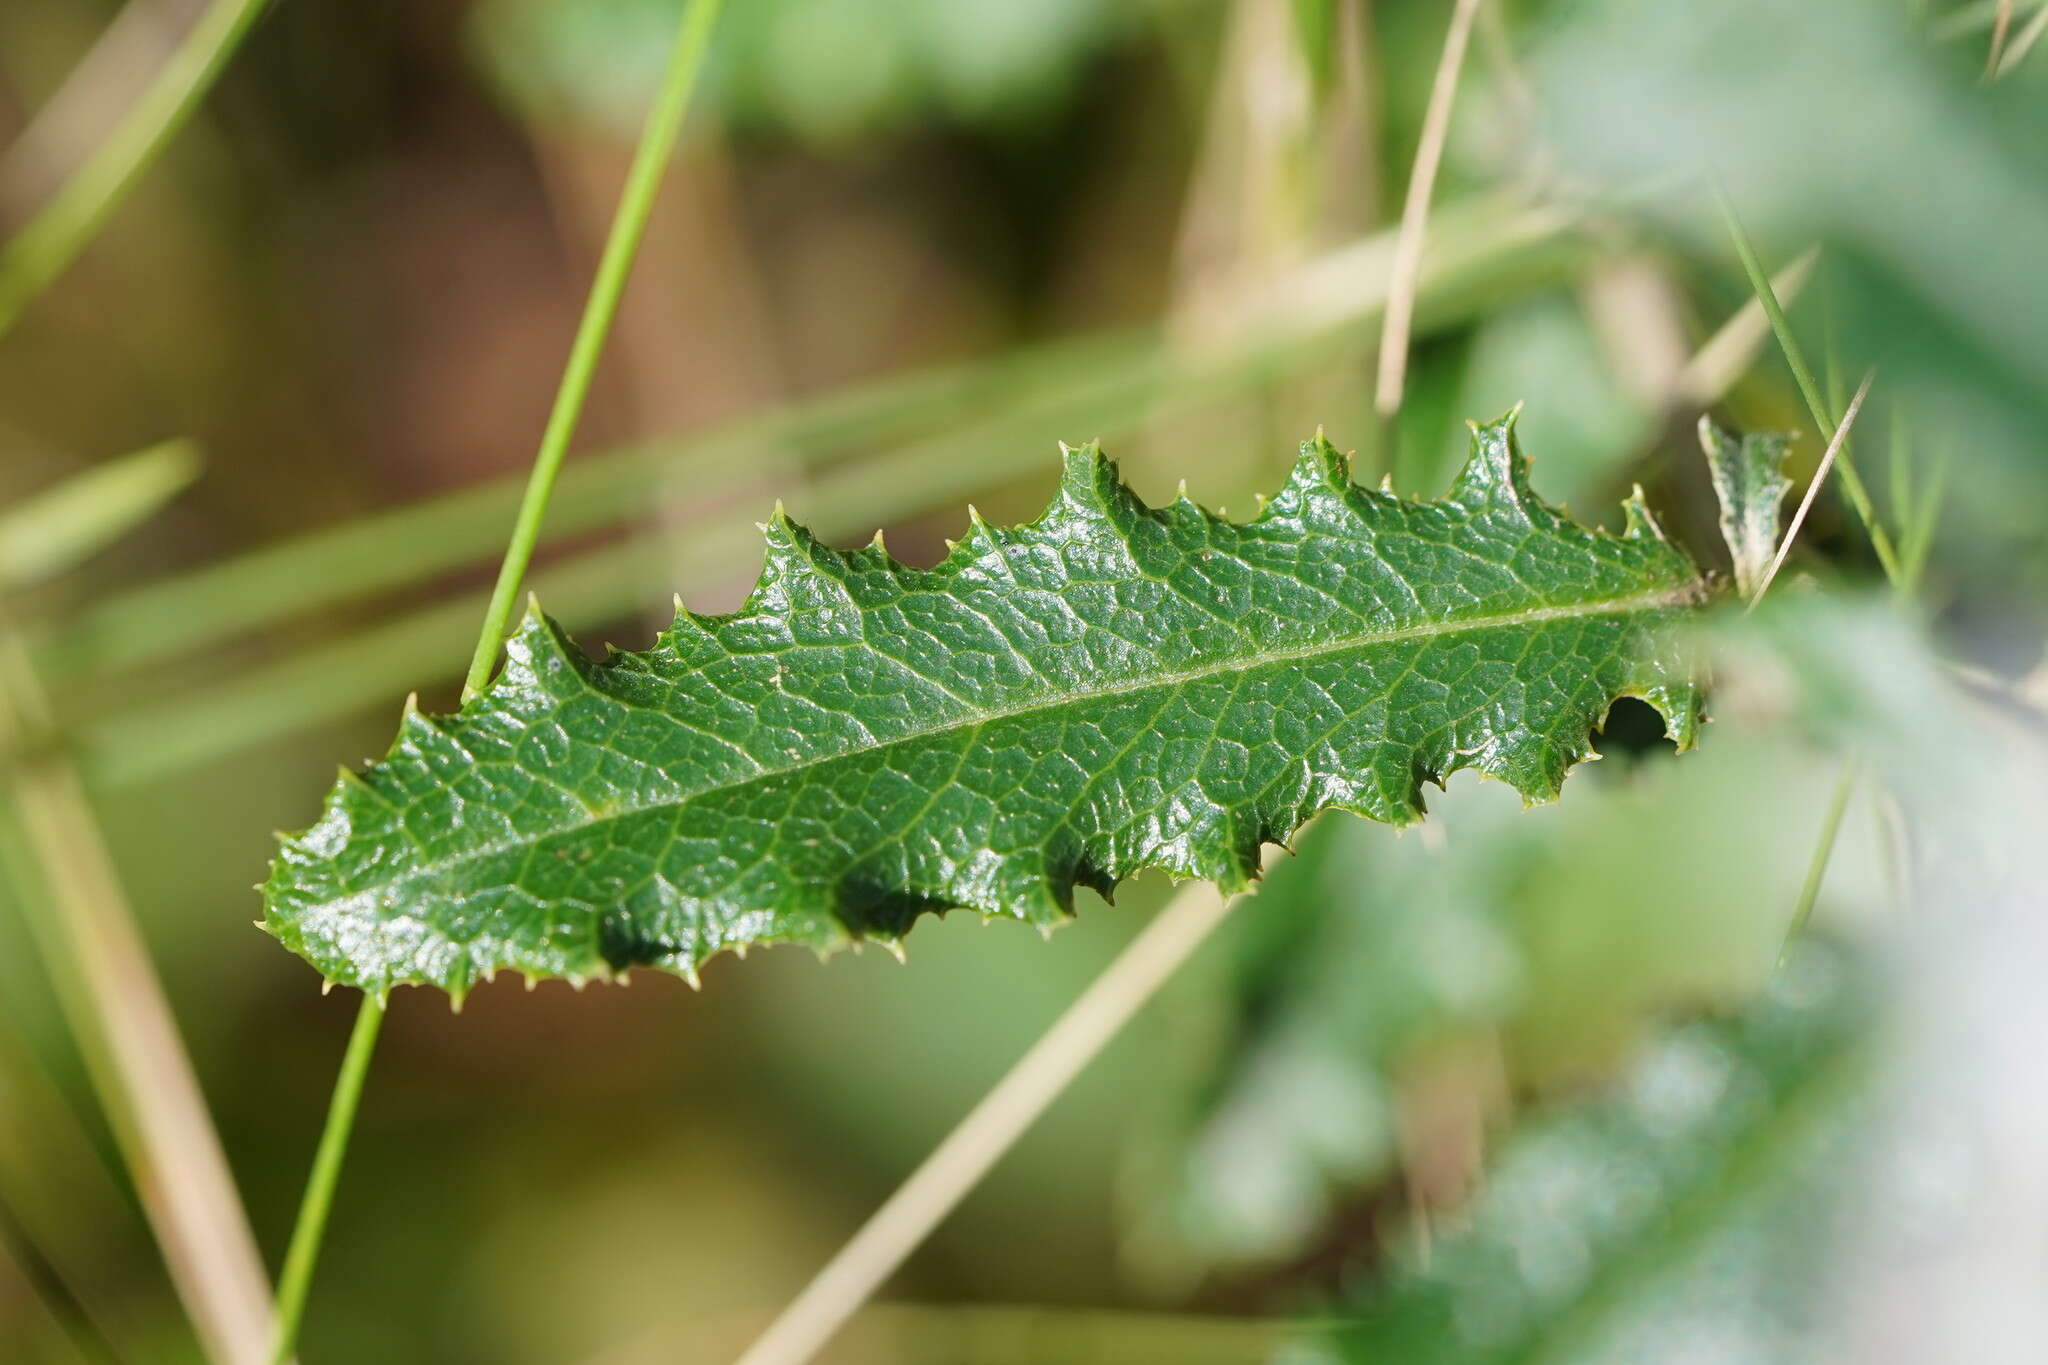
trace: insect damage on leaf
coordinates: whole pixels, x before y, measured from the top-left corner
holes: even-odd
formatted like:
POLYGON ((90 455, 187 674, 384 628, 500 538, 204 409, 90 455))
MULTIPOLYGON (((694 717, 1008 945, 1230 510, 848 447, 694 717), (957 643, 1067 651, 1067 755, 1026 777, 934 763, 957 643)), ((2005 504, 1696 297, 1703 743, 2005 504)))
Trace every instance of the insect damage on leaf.
POLYGON ((529 612, 494 683, 445 720, 409 708, 388 757, 337 782, 316 825, 284 842, 266 886, 267 928, 329 978, 380 993, 405 982, 462 991, 502 969, 580 981, 647 964, 690 976, 711 953, 767 941, 829 947, 863 936, 894 943, 920 914, 959 906, 1047 926, 1070 914, 1076 884, 1103 891, 1146 867, 1242 890, 1255 876, 1261 847, 1332 807, 1402 826, 1422 817, 1421 785, 1468 767, 1512 784, 1529 802, 1552 799, 1617 696, 1644 697, 1682 749, 1694 738, 1698 698, 1675 628, 1703 593, 1696 570, 1631 496, 1622 535, 1582 528, 1533 496, 1510 416, 1474 430, 1472 457, 1444 500, 1420 503, 1353 484, 1342 456, 1318 435, 1256 519, 1235 524, 1182 499, 1157 509, 1142 504, 1095 446, 1067 449, 1059 493, 1033 524, 999 529, 979 519, 933 569, 895 563, 878 544, 847 553, 824 546, 777 511, 759 584, 732 615, 679 614, 650 650, 591 661, 538 609, 529 612))

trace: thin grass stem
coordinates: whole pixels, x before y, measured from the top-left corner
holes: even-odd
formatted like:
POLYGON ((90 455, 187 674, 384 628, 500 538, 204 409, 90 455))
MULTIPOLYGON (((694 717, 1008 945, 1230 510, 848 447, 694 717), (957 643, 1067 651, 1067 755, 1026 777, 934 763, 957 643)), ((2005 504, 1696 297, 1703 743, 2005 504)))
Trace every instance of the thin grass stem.
POLYGON ((2017 68, 2048 31, 2048 5, 2044 5, 2014 39, 2005 52, 1994 73, 1994 79, 2005 77, 2017 68))
POLYGON ((1844 765, 1824 816, 1818 837, 1789 923, 1780 957, 1781 966, 1793 943, 1806 929, 1823 885, 1849 802, 1854 792, 1860 769, 1859 761, 1852 756, 1844 765))
POLYGON ((1913 520, 1908 528, 1905 539, 1902 591, 1909 596, 1917 592, 1926 566, 1941 509, 1945 501, 1953 452, 1951 447, 1944 446, 1934 461, 1924 488, 1916 502, 1913 520))
POLYGON ((386 1011, 374 998, 366 997, 357 1016, 331 1098, 329 1111, 280 1275, 276 1305, 277 1327, 271 1357, 273 1365, 285 1365, 294 1351, 346 1149, 386 1011))
POLYGON ((1399 234, 1396 241, 1380 341, 1375 406, 1383 426, 1389 426, 1401 406, 1405 385, 1408 347, 1430 207, 1469 38, 1480 0, 1458 0, 1449 24, 1426 111, 1405 198, 1399 234))
MULTIPOLYGON (((1770 334, 1770 326, 1759 297, 1752 295, 1681 368, 1671 387, 1677 405, 1692 408, 1710 407, 1717 403, 1753 363, 1757 352, 1770 334)), ((1808 247, 1772 277, 1773 296, 1785 301, 1795 300, 1805 285, 1821 253, 1818 245, 1808 247)))
POLYGON ((1994 79, 1998 73, 2015 6, 2015 0, 1997 0, 1987 58, 1982 78, 1986 81, 1994 79))
MULTIPOLYGON (((1911 432, 1904 403, 1894 398, 1889 409, 1888 450, 1890 461, 1890 498, 1895 507, 1912 507, 1916 505, 1914 490, 1915 477, 1911 456, 1911 432)), ((1902 555, 1906 554, 1906 547, 1902 545, 1902 555)))
POLYGON ((74 262, 138 179, 190 117, 269 4, 269 0, 213 0, 155 78, 105 140, 52 197, 49 203, 0 249, 0 337, 8 332, 27 306, 74 262))
POLYGON ((69 1340, 75 1354, 92 1365, 118 1365, 119 1358, 101 1326, 48 1256, 29 1234, 5 1199, 0 1197, 0 1250, 10 1253, 19 1271, 69 1340))
POLYGON ((465 697, 480 691, 493 666, 538 537, 559 471, 579 420, 690 97, 722 0, 695 0, 686 10, 660 94, 644 127, 520 507, 464 684, 465 697))
MULTIPOLYGON (((1789 368, 1812 417, 1821 431, 1835 431, 1837 424, 1785 316, 1770 279, 1727 194, 1717 187, 1716 196, 1739 260, 1779 342, 1789 368)), ((1843 490, 1863 524, 1888 581, 1898 585, 1901 567, 1889 533, 1878 518, 1866 488, 1849 458, 1840 459, 1843 490)))
POLYGON ((48 700, 11 625, 0 615, 0 749, 10 756, 0 771, 0 791, 18 818, 29 861, 38 868, 49 902, 26 905, 33 933, 109 1121, 129 1175, 174 1285, 210 1358, 227 1365, 256 1365, 269 1335, 269 1289, 255 1242, 191 1063, 82 782, 67 753, 52 741, 48 700))
MULTIPOLYGON (((682 17, 660 94, 645 123, 499 573, 464 683, 466 697, 481 688, 496 658, 514 601, 532 556, 555 482, 586 400, 598 362, 705 56, 722 0, 693 0, 682 17)), ((291 1359, 329 1213, 385 1010, 382 1000, 364 995, 336 1084, 288 1253, 278 1301, 278 1332, 271 1360, 278 1365, 291 1359)))
POLYGON ((1822 458, 1766 572, 1748 603, 1747 610, 1753 611, 1777 575, 1788 555, 1832 466, 1836 464, 1869 391, 1873 376, 1867 373, 1853 397, 1822 458))
POLYGON ((742 1355, 736 1365, 802 1365, 811 1359, 935 1228, 1226 917, 1238 897, 1225 897, 1207 882, 1185 886, 940 1143, 742 1355))

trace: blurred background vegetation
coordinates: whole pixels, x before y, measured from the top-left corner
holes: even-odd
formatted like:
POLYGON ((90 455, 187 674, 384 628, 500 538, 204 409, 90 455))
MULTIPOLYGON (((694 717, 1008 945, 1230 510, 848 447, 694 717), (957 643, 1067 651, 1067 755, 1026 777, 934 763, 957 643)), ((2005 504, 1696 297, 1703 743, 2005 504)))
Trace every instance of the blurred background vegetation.
MULTIPOLYGON (((993 520, 1028 519, 1053 485, 1055 441, 1102 438, 1141 493, 1248 511, 1318 425, 1406 495, 1436 496, 1463 455, 1464 423, 1519 403, 1539 491, 1609 525, 1633 480, 1704 563, 1724 568, 1693 423, 1799 432, 1792 473, 1811 475, 1825 437, 1758 319, 1724 330, 1751 298, 1711 188, 1740 209, 1834 409, 1871 365, 1878 375, 1853 448, 1879 527, 1926 568, 1888 600, 1866 525, 1831 489, 1817 502, 1776 611, 1721 631, 1728 688, 1700 753, 1675 761, 1645 709, 1623 706, 1561 804, 1524 814, 1505 790, 1454 782, 1420 832, 1328 818, 833 1347, 834 1362, 1658 1359, 1640 1333, 1688 1301, 1728 1361, 1794 1358, 1839 1296, 1790 1273, 1814 1262, 1756 1211, 1843 1206, 1804 1171, 1837 1168, 1873 995, 1907 1032, 1956 1011, 1886 987, 1944 894, 2011 912, 2007 891, 1947 873, 2025 857, 2039 793, 1983 774, 2036 756, 2048 576, 2048 55, 2048 7, 1930 0, 1485 0, 1465 64, 1422 268, 1406 401, 1388 422, 1373 413, 1373 365, 1399 213, 1451 5, 1418 0, 756 0, 727 13, 556 504, 533 587, 585 644, 644 642, 678 593, 699 609, 736 604, 759 567, 753 523, 776 497, 826 537, 933 561, 973 500, 993 520), (1861 764, 1808 943, 1779 957, 1849 752, 1861 764)), ((280 1, 88 252, 0 344, 0 628, 51 714, 13 723, 8 761, 50 742, 76 760, 270 1261, 288 1232, 352 1009, 250 925, 274 827, 306 825, 335 762, 381 750, 406 692, 449 705, 677 7, 673 0, 280 1)), ((616 988, 479 988, 459 1016, 424 992, 395 998, 306 1327, 306 1360, 612 1362, 727 1359, 1134 932, 1165 887, 1142 882, 1044 943, 1018 926, 926 921, 901 966, 882 953, 714 962, 700 995, 663 976, 616 988)), ((0 828, 0 1359, 199 1360, 36 926, 64 876, 0 828)), ((0 231, 30 219, 202 8, 190 0, 12 0, 0 9, 0 231)), ((1950 925, 1938 939, 1955 976, 1983 940, 1950 925)))

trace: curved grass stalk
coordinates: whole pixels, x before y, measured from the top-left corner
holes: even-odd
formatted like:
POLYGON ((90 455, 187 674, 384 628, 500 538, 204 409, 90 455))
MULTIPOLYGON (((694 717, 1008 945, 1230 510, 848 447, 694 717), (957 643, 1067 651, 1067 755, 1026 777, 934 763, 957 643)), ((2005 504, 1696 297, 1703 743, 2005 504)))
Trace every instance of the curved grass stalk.
POLYGON ((28 305, 76 259, 139 177, 190 117, 269 4, 269 0, 213 0, 156 77, 107 138, 57 192, 48 204, 0 249, 0 337, 10 329, 28 305))
MULTIPOLYGON (((485 681, 499 651, 519 586, 531 559, 554 485, 589 391, 590 385, 705 55, 722 0, 694 0, 683 14, 661 91, 645 125, 518 514, 465 681, 465 693, 473 693, 485 681)), ((293 1354, 334 1193, 385 1011, 375 996, 364 995, 330 1105, 301 1209, 290 1241, 279 1296, 273 1363, 283 1365, 293 1354)))
POLYGON ((1211 883, 1196 882, 1181 890, 923 1161, 740 1358, 736 1365, 801 1365, 812 1358, 949 1213, 1222 922, 1239 897, 1223 897, 1211 883))
POLYGON ((49 712, 40 686, 6 620, 0 617, 0 738, 15 754, 0 778, 0 791, 18 817, 27 851, 41 868, 49 904, 24 907, 101 1102, 169 1273, 209 1357, 226 1365, 251 1365, 260 1359, 269 1326, 268 1288, 259 1254, 191 1064, 77 773, 62 750, 45 743, 49 712))

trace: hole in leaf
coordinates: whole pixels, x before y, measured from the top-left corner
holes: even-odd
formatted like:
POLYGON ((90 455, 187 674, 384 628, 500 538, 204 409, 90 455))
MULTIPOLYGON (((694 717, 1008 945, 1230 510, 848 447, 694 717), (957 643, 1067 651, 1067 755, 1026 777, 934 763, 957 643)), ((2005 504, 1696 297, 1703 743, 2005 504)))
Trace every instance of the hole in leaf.
POLYGON ((1669 750, 1673 747, 1667 737, 1663 717, 1648 703, 1634 697, 1624 697, 1616 700, 1608 712, 1603 728, 1595 732, 1592 738, 1595 750, 1605 757, 1635 757, 1661 748, 1669 750))

